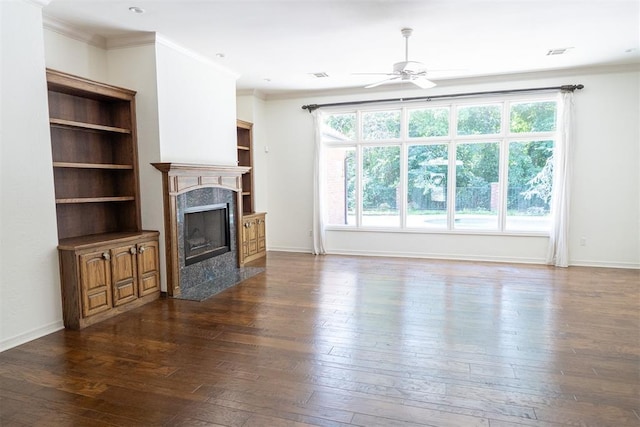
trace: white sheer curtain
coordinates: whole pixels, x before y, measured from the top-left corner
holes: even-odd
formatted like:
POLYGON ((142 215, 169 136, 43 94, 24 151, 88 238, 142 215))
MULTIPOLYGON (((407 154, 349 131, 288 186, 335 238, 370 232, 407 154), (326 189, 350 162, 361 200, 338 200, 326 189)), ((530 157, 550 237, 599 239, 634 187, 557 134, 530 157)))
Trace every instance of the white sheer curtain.
POLYGON ((322 165, 323 149, 321 138, 322 116, 320 110, 313 110, 312 115, 314 120, 315 138, 314 163, 314 171, 313 182, 314 186, 313 197, 313 253, 317 255, 326 253, 325 248, 324 210, 324 172, 322 165))
POLYGON ((551 205, 552 224, 546 263, 560 267, 568 267, 569 255, 568 251, 570 198, 570 187, 572 170, 573 122, 573 92, 569 91, 560 92, 559 113, 559 136, 554 147, 554 168, 553 191, 551 205))

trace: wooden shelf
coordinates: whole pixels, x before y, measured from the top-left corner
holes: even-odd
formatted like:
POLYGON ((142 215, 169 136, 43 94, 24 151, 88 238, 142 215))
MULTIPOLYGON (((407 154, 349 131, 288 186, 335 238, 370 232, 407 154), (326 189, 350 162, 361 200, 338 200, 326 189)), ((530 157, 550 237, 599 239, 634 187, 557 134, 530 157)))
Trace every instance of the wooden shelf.
POLYGON ((69 204, 92 203, 119 202, 134 201, 136 197, 130 196, 118 196, 114 197, 96 197, 76 198, 72 198, 56 199, 56 204, 69 204))
POLYGON ((73 238, 61 239, 59 242, 58 249, 68 250, 89 249, 102 245, 106 243, 113 244, 120 244, 128 242, 128 241, 143 238, 154 237, 158 235, 158 231, 153 231, 141 230, 143 231, 129 232, 121 232, 105 233, 82 236, 73 238))
MULTIPOLYGON (((253 167, 253 158, 252 145, 253 147, 252 132, 253 124, 242 120, 237 120, 237 145, 238 165, 240 166, 253 167)), ((251 169, 242 176, 242 193, 243 215, 244 215, 254 212, 253 189, 253 174, 251 169)))
POLYGON ((52 160, 58 232, 58 240, 89 235, 124 231, 128 232, 141 230, 135 110, 135 92, 130 90, 101 83, 53 70, 47 69, 47 81, 52 160))
POLYGON ((131 170, 134 168, 133 165, 111 164, 84 163, 68 162, 53 162, 54 168, 66 168, 89 169, 98 169, 121 170, 131 170))
POLYGON ((131 134, 131 130, 123 128, 102 125, 82 122, 55 118, 50 118, 50 122, 51 126, 57 126, 62 127, 73 128, 81 130, 85 130, 102 131, 126 134, 131 134))

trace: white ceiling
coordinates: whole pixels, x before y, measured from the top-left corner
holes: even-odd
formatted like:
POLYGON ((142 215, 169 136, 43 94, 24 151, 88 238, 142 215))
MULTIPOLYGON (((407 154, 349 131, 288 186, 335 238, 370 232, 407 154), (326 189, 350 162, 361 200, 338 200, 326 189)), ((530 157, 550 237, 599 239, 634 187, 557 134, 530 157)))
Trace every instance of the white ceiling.
POLYGON ((177 44, 206 57, 239 75, 237 90, 256 90, 266 94, 276 94, 289 91, 324 90, 362 86, 380 80, 380 76, 351 75, 366 72, 391 72, 393 63, 404 60, 404 41, 399 30, 410 26, 414 31, 409 43, 409 59, 423 62, 429 71, 429 78, 437 82, 445 79, 584 67, 640 63, 640 0, 432 0, 410 1, 377 0, 129 0, 52 0, 44 9, 45 18, 56 20, 102 40, 140 32, 155 32, 177 44), (564 55, 547 56, 549 49, 570 48, 564 55), (130 6, 138 6, 146 11, 138 15, 129 11, 130 6), (329 77, 317 78, 312 73, 326 72, 329 77))

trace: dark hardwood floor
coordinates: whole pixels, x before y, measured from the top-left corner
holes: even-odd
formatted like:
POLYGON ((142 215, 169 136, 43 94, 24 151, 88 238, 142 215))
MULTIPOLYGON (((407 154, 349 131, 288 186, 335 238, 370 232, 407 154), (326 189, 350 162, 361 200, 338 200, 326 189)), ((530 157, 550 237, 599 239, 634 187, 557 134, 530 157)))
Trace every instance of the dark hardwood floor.
POLYGON ((164 299, 80 331, 62 331, 0 353, 0 425, 5 426, 147 426, 405 426, 639 426, 640 418, 640 270, 574 268, 423 260, 308 255, 270 252, 264 272, 204 302, 164 299))

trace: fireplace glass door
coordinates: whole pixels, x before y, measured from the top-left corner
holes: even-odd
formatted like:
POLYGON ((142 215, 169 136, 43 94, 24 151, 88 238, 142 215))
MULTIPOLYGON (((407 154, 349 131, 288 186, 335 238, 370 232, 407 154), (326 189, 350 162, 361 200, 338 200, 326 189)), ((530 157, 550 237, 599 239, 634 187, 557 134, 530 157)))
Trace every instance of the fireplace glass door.
POLYGON ((190 265, 222 254, 230 251, 229 206, 227 203, 202 206, 191 208, 185 210, 184 225, 184 239, 185 265, 190 265))

